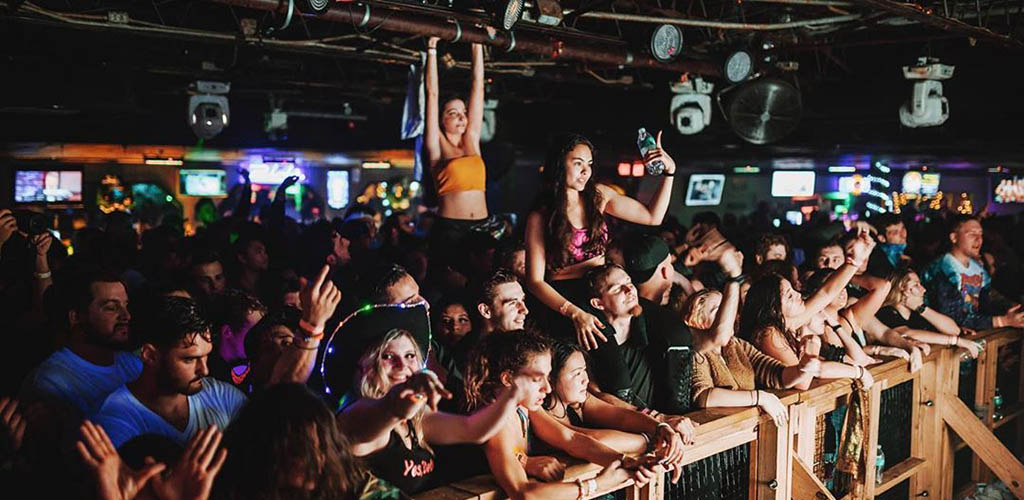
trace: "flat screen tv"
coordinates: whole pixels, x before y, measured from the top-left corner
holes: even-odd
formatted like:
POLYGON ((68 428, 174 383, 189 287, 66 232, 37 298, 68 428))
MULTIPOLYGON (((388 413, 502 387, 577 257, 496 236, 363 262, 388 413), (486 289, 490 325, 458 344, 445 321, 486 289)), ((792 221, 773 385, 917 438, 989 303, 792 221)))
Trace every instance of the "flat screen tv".
POLYGON ((998 204, 1024 203, 1024 175, 1018 174, 997 175, 993 180, 993 200, 998 204))
POLYGON ((773 171, 771 190, 772 197, 803 197, 814 195, 815 179, 815 172, 811 171, 773 171))
POLYGON ((921 194, 927 196, 934 196, 938 193, 941 176, 939 173, 923 173, 921 181, 921 194))
POLYGON ((344 209, 349 203, 349 172, 345 170, 333 170, 327 172, 327 184, 328 206, 333 209, 344 209))
POLYGON ((14 202, 19 203, 82 203, 82 172, 78 170, 16 170, 14 184, 14 202))
POLYGON ((690 174, 685 206, 712 206, 720 204, 724 188, 725 178, 724 174, 690 174))
POLYGON ((180 182, 182 194, 189 196, 206 197, 217 197, 226 196, 226 178, 224 170, 210 169, 205 169, 201 170, 193 169, 184 169, 180 171, 180 182))

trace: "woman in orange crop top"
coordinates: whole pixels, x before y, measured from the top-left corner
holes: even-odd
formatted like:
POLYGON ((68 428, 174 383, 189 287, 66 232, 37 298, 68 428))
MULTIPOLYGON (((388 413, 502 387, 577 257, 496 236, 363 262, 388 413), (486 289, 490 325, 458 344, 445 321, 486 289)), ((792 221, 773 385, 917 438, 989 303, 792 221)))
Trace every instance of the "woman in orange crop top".
POLYGON ((428 54, 425 74, 426 82, 426 98, 424 143, 428 153, 429 164, 438 188, 439 216, 459 220, 477 220, 486 219, 488 215, 485 194, 485 167, 481 157, 480 138, 483 121, 484 93, 484 54, 481 44, 472 44, 472 84, 468 103, 459 98, 452 98, 440 104, 437 63, 437 37, 430 37, 428 41, 428 54))
POLYGON ((608 341, 600 332, 600 319, 575 305, 586 300, 586 286, 582 278, 588 270, 604 264, 607 229, 604 220, 605 213, 635 224, 656 226, 661 224, 669 205, 676 166, 673 160, 661 147, 661 132, 657 138, 657 147, 644 158, 644 162, 661 161, 665 164, 664 177, 656 194, 647 205, 592 180, 594 148, 590 141, 580 135, 570 135, 557 139, 548 150, 544 162, 543 181, 537 203, 526 222, 527 272, 526 284, 531 293, 549 309, 571 320, 578 342, 587 349, 598 347, 597 339, 608 341))

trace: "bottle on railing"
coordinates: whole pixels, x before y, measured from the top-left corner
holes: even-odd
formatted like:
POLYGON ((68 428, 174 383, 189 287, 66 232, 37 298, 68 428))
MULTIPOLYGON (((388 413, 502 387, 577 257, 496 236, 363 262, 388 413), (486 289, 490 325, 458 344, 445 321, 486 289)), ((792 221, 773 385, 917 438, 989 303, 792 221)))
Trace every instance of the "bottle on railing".
MULTIPOLYGON (((638 131, 637 145, 642 156, 646 157, 647 153, 657 147, 656 139, 647 132, 645 128, 640 128, 638 131)), ((664 163, 660 160, 656 160, 646 164, 647 173, 652 176, 661 176, 665 169, 664 163)))
POLYGON ((1003 397, 999 388, 996 386, 992 402, 993 406, 993 421, 1000 421, 1003 417, 1001 410, 1003 403, 1003 397))
POLYGON ((878 485, 882 484, 883 480, 883 471, 885 464, 885 456, 881 445, 877 445, 877 450, 875 464, 875 481, 878 485))
POLYGON ((975 405, 975 414, 980 420, 985 421, 987 414, 987 405, 983 404, 975 405))
MULTIPOLYGON (((961 354, 961 361, 969 361, 973 359, 965 349, 961 354)), ((975 342, 979 345, 981 350, 984 350, 986 343, 985 339, 981 339, 975 342)))

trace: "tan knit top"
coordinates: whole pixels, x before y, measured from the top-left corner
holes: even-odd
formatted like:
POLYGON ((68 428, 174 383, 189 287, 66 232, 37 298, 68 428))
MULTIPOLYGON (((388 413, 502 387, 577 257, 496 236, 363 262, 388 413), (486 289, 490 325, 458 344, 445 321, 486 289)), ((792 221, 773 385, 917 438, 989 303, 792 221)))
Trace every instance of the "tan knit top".
POLYGON ((782 380, 783 363, 765 354, 746 341, 734 337, 722 348, 720 353, 713 352, 697 353, 693 356, 692 393, 694 400, 706 390, 716 387, 734 390, 753 390, 758 387, 773 389, 783 389, 782 380))

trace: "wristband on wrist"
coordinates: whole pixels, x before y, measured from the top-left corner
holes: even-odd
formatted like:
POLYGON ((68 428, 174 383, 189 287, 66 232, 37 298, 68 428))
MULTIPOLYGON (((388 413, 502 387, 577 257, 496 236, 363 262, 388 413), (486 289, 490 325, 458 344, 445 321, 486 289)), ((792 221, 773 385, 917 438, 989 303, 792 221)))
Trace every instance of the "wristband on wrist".
POLYGON ((43 273, 36 272, 35 271, 34 276, 36 279, 43 280, 51 278, 52 274, 52 273, 48 271, 43 273))
POLYGON ((310 333, 309 338, 321 338, 323 335, 323 327, 318 328, 313 325, 309 323, 304 319, 300 319, 299 324, 300 329, 302 329, 310 333))
POLYGON ((747 276, 743 274, 740 274, 734 277, 729 277, 726 279, 726 283, 736 283, 741 284, 746 280, 747 276))
POLYGON ((597 492, 598 488, 597 480, 592 478, 592 479, 587 480, 588 488, 588 496, 589 496, 597 492))
POLYGON ((663 171, 662 174, 662 176, 667 177, 674 177, 674 172, 670 173, 667 171, 663 171))
POLYGON ((924 313, 927 309, 927 305, 922 302, 922 304, 916 308, 914 310, 915 313, 919 314, 919 315, 924 313))
POLYGON ((759 406, 760 395, 760 391, 758 390, 756 390, 754 391, 755 395, 755 406, 759 406))

